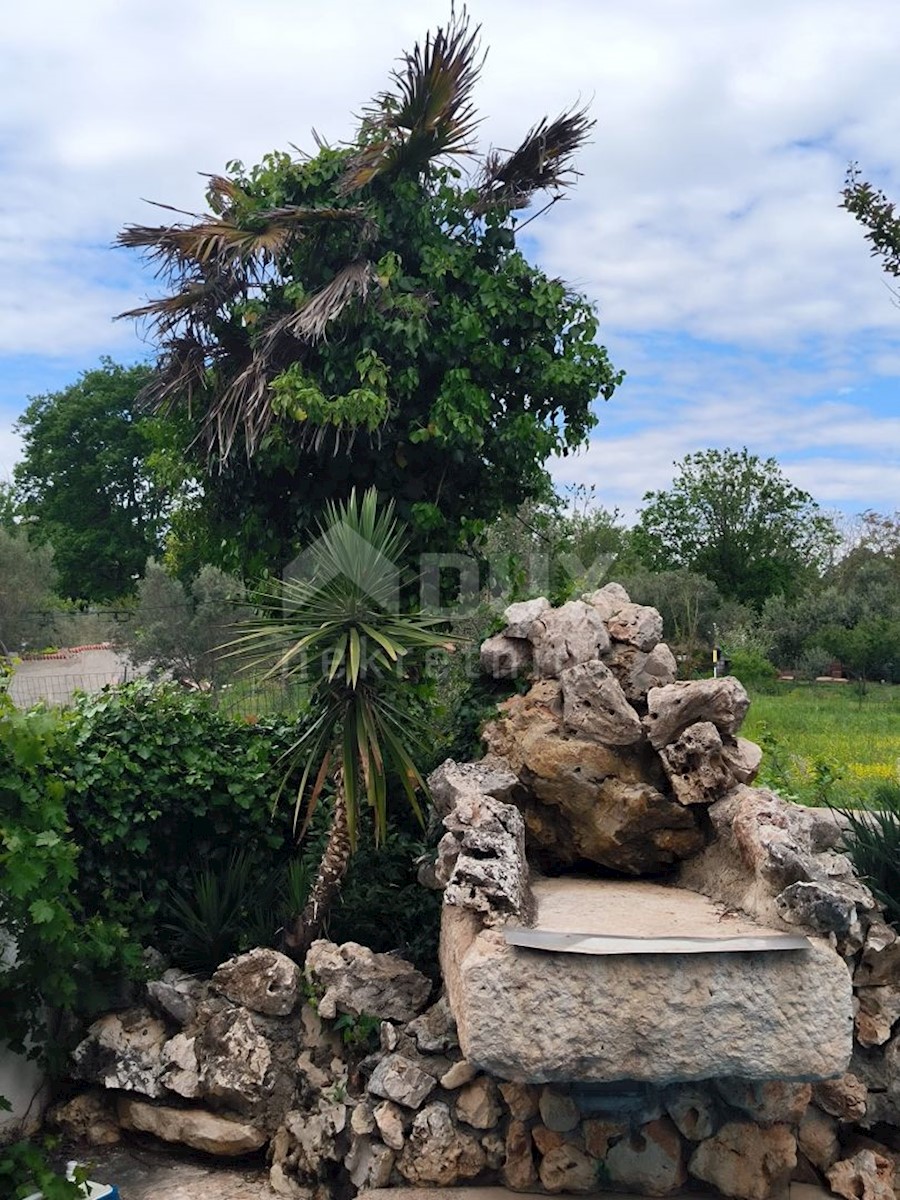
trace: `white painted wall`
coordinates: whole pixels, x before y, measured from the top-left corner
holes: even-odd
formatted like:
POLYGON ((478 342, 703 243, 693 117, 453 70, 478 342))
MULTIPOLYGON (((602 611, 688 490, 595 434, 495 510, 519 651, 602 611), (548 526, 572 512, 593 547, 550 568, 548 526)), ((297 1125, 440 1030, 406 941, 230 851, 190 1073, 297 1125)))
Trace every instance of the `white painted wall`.
POLYGON ((34 1133, 40 1125, 42 1116, 49 1100, 49 1092, 45 1084, 43 1073, 35 1063, 13 1052, 5 1045, 0 1045, 0 1092, 12 1105, 12 1112, 0 1112, 0 1142, 12 1141, 19 1137, 34 1133))

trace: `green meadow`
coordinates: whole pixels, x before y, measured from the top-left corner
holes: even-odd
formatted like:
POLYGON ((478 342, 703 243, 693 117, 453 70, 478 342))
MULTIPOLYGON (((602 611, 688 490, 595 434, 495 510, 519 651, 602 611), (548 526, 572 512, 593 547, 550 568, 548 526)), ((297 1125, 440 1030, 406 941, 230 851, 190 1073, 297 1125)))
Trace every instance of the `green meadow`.
POLYGON ((808 684, 780 683, 771 691, 751 693, 751 710, 740 733, 765 748, 760 782, 806 803, 864 804, 879 783, 900 783, 900 686, 872 684, 861 697, 854 684, 808 684))

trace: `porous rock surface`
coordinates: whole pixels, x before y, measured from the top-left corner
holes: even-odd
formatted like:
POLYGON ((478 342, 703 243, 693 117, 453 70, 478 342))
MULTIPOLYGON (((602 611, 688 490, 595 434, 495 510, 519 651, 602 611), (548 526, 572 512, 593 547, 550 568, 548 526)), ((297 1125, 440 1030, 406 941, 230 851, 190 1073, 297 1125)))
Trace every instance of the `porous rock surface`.
POLYGON ((443 912, 441 964, 464 1055, 477 1067, 506 1079, 524 1081, 611 1081, 622 1078, 660 1083, 737 1076, 753 1079, 827 1077, 845 1070, 850 1053, 851 997, 846 968, 829 946, 814 942, 801 956, 773 950, 754 954, 651 955, 523 954, 492 929, 481 929, 473 915, 448 907, 443 912))

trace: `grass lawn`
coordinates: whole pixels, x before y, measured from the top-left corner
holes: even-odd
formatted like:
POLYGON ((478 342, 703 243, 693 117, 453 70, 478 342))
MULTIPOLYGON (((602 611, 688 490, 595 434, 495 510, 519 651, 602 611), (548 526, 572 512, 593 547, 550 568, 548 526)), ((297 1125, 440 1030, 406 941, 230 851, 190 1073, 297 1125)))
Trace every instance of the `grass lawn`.
POLYGON ((861 700, 853 684, 809 684, 781 683, 773 694, 751 692, 751 708, 741 733, 765 748, 760 782, 807 803, 821 803, 827 798, 842 805, 866 800, 876 786, 885 782, 900 783, 900 686, 871 684, 861 700))

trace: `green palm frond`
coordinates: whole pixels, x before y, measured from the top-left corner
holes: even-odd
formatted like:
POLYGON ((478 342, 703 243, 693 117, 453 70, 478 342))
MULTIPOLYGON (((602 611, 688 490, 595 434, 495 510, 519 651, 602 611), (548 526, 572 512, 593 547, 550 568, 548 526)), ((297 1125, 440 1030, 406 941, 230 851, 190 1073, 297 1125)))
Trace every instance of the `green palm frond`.
POLYGON ((589 120, 586 109, 577 109, 563 114, 552 122, 544 118, 530 130, 518 148, 505 156, 493 150, 486 157, 479 187, 480 194, 479 211, 498 206, 513 209, 527 207, 536 191, 562 188, 571 185, 576 176, 573 166, 573 156, 584 145, 596 122, 589 120))
POLYGON ((340 185, 344 194, 359 190, 380 175, 400 169, 419 172, 437 157, 473 154, 472 137, 480 121, 471 98, 484 61, 479 48, 480 25, 471 30, 466 10, 453 15, 446 28, 440 28, 402 57, 403 66, 392 74, 395 90, 382 93, 366 113, 363 128, 367 144, 352 159, 340 185))
POLYGON ((389 780, 396 781, 416 815, 422 817, 417 794, 425 791, 425 783, 412 758, 415 732, 404 698, 401 664, 418 651, 447 646, 448 638, 440 619, 399 611, 398 570, 406 549, 406 536, 395 516, 393 502, 380 506, 375 488, 358 497, 354 490, 344 505, 329 504, 316 541, 298 560, 298 576, 265 593, 268 615, 245 624, 243 634, 227 647, 231 655, 252 652, 255 662, 266 661, 270 676, 304 676, 312 682, 311 718, 287 753, 292 763, 303 763, 295 806, 295 826, 305 831, 320 799, 330 773, 341 775, 351 844, 355 844, 360 803, 370 806, 377 837, 385 836, 389 780))

